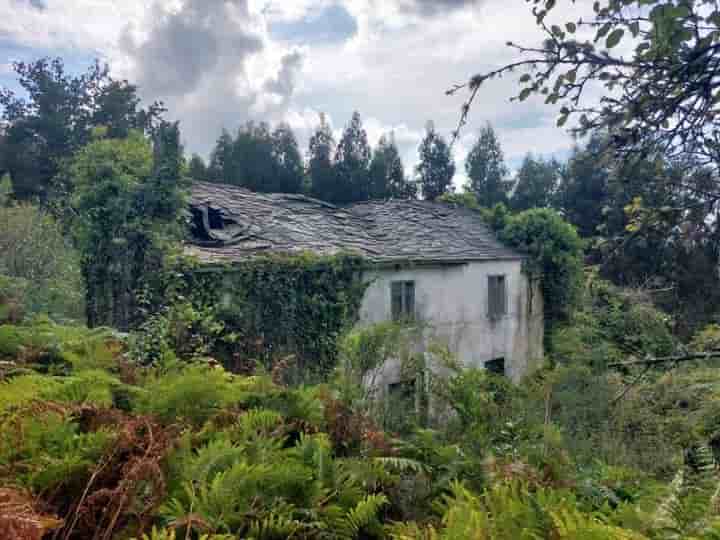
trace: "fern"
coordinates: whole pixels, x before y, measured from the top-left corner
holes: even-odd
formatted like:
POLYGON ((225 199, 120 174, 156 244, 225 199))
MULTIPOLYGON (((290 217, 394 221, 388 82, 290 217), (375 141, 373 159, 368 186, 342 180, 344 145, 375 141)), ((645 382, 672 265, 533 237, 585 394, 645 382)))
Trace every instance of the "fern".
POLYGON ((261 520, 252 522, 247 533, 247 537, 259 540, 283 540, 295 537, 299 532, 310 528, 307 524, 283 515, 278 515, 273 513, 261 520))
POLYGON ((414 459, 390 456, 391 457, 378 457, 374 458, 374 461, 384 467, 403 473, 410 473, 419 474, 429 472, 429 466, 418 460, 414 459))
POLYGON ((372 526, 379 528, 380 524, 378 519, 378 515, 381 509, 389 502, 386 496, 381 494, 369 494, 349 511, 345 517, 342 529, 348 534, 348 537, 353 538, 357 537, 361 531, 372 526))

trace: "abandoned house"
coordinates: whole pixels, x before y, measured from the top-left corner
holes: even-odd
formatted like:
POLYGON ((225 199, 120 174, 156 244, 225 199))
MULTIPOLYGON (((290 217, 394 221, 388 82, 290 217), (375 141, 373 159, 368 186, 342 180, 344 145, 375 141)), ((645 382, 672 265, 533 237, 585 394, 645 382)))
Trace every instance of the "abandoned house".
MULTIPOLYGON (((491 369, 518 380, 541 360, 543 339, 543 310, 539 287, 531 282, 523 272, 523 255, 501 244, 475 211, 440 203, 400 200, 372 201, 339 207, 301 195, 256 193, 230 185, 196 182, 192 187, 191 207, 196 223, 193 243, 186 249, 203 263, 233 263, 259 254, 312 252, 323 256, 351 251, 363 256, 370 264, 364 276, 369 282, 360 311, 360 325, 395 319, 408 318, 423 321, 434 339, 445 343, 464 365, 491 369)), ((383 378, 388 385, 396 382, 391 368, 383 378)))

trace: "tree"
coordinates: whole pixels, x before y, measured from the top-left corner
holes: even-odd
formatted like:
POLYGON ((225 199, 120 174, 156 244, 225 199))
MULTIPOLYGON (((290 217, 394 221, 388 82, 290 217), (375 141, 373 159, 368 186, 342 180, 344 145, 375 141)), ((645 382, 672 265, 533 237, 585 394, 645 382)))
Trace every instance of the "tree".
POLYGON ((201 180, 203 181, 208 180, 209 172, 202 157, 197 154, 193 154, 189 162, 188 167, 188 175, 191 179, 196 180, 201 180))
POLYGON ((337 186, 335 171, 333 161, 333 156, 335 148, 335 143, 331 129, 326 120, 324 114, 320 114, 320 123, 315 132, 310 139, 308 157, 309 167, 308 167, 311 185, 311 194, 315 197, 325 200, 332 201, 335 197, 337 186))
POLYGON ((178 125, 162 123, 156 131, 152 145, 139 131, 132 131, 123 139, 103 138, 99 132, 97 138, 81 149, 66 166, 74 187, 72 203, 77 217, 74 224, 75 239, 82 255, 82 269, 86 287, 86 309, 89 326, 110 325, 126 330, 142 318, 144 308, 151 309, 160 293, 156 289, 166 250, 182 234, 181 217, 185 209, 184 184, 181 178, 181 151, 178 125))
MULTIPOLYGON (((533 94, 543 95, 546 103, 561 105, 558 126, 563 126, 570 117, 578 119, 577 131, 582 134, 601 129, 608 131, 614 148, 625 155, 662 153, 667 159, 686 161, 685 168, 711 168, 716 179, 711 192, 704 195, 716 201, 720 199, 720 186, 717 181, 720 170, 720 132, 716 129, 720 111, 717 105, 720 98, 720 46, 720 6, 713 0, 682 1, 670 0, 606 0, 595 2, 593 16, 559 25, 545 24, 546 16, 556 5, 556 0, 532 0, 535 21, 546 36, 544 43, 534 46, 508 44, 520 54, 519 59, 496 69, 473 76, 468 83, 454 86, 449 93, 467 89, 469 96, 461 112, 460 127, 466 123, 470 108, 481 87, 489 80, 520 70, 527 71, 519 78, 523 87, 515 99, 523 101, 533 94), (588 95, 588 88, 596 88, 598 83, 606 88, 606 95, 598 101, 596 91, 588 95), (624 48, 617 47, 623 39, 632 39, 624 48), (592 34, 590 40, 582 34, 592 34)), ((696 189, 691 183, 686 189, 696 189)))
POLYGON ((396 198, 403 199, 416 198, 415 186, 407 180, 402 162, 392 133, 389 137, 382 135, 372 157, 369 172, 369 198, 374 199, 396 198))
POLYGON ((419 153, 420 161, 416 168, 420 188, 424 199, 432 201, 444 194, 453 191, 452 181, 455 171, 455 167, 450 148, 444 139, 435 130, 431 122, 427 126, 426 135, 419 147, 419 153))
POLYGON ((554 159, 546 160, 528 154, 525 158, 517 175, 515 190, 510 201, 512 209, 519 211, 535 208, 545 208, 551 206, 554 200, 561 169, 560 163, 554 159))
POLYGON ((347 203, 367 200, 370 195, 369 169, 371 152, 359 113, 357 111, 353 113, 350 123, 346 127, 336 149, 335 160, 335 170, 337 177, 336 190, 331 202, 347 203))
POLYGON ((275 170, 274 175, 273 191, 284 193, 298 193, 302 191, 304 171, 304 167, 302 159, 295 136, 288 124, 279 124, 272 133, 272 153, 275 170))
POLYGON ((227 130, 223 129, 211 154, 210 163, 208 169, 208 180, 215 182, 233 184, 237 184, 237 178, 234 173, 233 167, 234 163, 233 154, 233 138, 227 130))
POLYGON ((481 131, 478 139, 468 155, 465 166, 469 181, 466 189, 475 194, 480 204, 486 207, 491 207, 498 203, 507 203, 509 191, 512 187, 512 183, 506 179, 509 172, 504 162, 504 157, 498 138, 489 122, 481 131))
POLYGON ((2 119, 5 124, 4 144, 0 145, 0 161, 13 178, 15 195, 19 199, 39 198, 46 201, 53 191, 66 191, 69 185, 53 185, 53 179, 59 171, 61 161, 75 152, 90 140, 93 127, 104 125, 112 137, 125 137, 132 128, 150 132, 164 110, 160 103, 154 103, 146 109, 140 109, 136 87, 125 81, 117 81, 110 77, 108 67, 95 63, 83 74, 76 76, 68 75, 61 59, 43 58, 31 63, 17 62, 12 65, 26 98, 7 88, 0 90, 0 105, 3 109, 2 119))
POLYGON ((605 220, 605 209, 608 203, 612 156, 608 150, 606 137, 595 133, 584 148, 576 146, 573 150, 570 158, 562 171, 556 197, 555 205, 561 209, 566 219, 576 227, 581 237, 586 238, 600 234, 599 228, 605 220))
POLYGON ((266 122, 255 123, 250 121, 239 129, 235 140, 233 144, 231 169, 234 175, 233 183, 257 192, 270 192, 275 191, 275 162, 273 156, 273 142, 269 126, 266 122))

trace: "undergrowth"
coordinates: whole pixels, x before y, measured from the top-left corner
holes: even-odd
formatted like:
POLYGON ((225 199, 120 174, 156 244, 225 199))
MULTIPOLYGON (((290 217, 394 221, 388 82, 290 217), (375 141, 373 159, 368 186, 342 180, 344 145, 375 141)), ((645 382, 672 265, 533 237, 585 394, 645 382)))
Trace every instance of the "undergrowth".
MULTIPOLYGON (((566 357, 517 386, 486 372, 444 364, 446 376, 438 378, 397 340, 408 333, 385 327, 356 330, 340 342, 341 362, 333 378, 323 385, 287 387, 281 368, 242 375, 230 373, 209 360, 179 361, 170 349, 151 365, 130 362, 123 340, 108 330, 61 326, 40 318, 22 325, 0 325, 0 538, 166 540, 413 538, 429 539, 616 539, 719 538, 720 504, 716 463, 720 438, 718 419, 720 392, 712 366, 695 366, 647 375, 635 385, 636 373, 611 372, 580 356, 566 357), (408 373, 429 387, 433 415, 410 414, 403 423, 389 423, 383 409, 371 405, 373 397, 356 386, 389 355, 406 360, 408 373)), ((610 308, 599 326, 607 343, 620 347, 611 334, 614 321, 638 308, 611 298, 604 300, 610 308)), ((705 344, 713 334, 710 328, 695 341, 705 344)), ((577 327, 579 339, 598 338, 577 327)))

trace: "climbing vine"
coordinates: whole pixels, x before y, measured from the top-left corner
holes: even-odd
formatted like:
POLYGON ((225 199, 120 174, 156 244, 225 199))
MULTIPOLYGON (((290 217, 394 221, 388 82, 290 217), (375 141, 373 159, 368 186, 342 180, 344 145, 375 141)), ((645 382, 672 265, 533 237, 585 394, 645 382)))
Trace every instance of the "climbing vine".
POLYGON ((293 363, 301 373, 323 373, 334 367, 337 354, 337 337, 357 321, 362 300, 367 285, 361 277, 367 263, 361 257, 345 254, 324 257, 308 254, 292 256, 266 256, 231 264, 209 266, 183 259, 170 274, 171 278, 167 288, 169 299, 179 299, 187 307, 188 302, 202 315, 195 318, 203 322, 209 313, 222 327, 221 336, 214 340, 211 353, 232 369, 240 370, 257 361, 269 367, 280 361, 293 363))
POLYGON ((553 210, 545 208, 535 208, 502 219, 504 223, 499 235, 504 242, 525 252, 528 256, 525 262, 524 269, 531 279, 540 279, 543 300, 546 329, 551 330, 556 323, 567 321, 578 303, 582 288, 583 264, 582 258, 583 248, 582 242, 573 226, 564 221, 560 215, 553 210))

